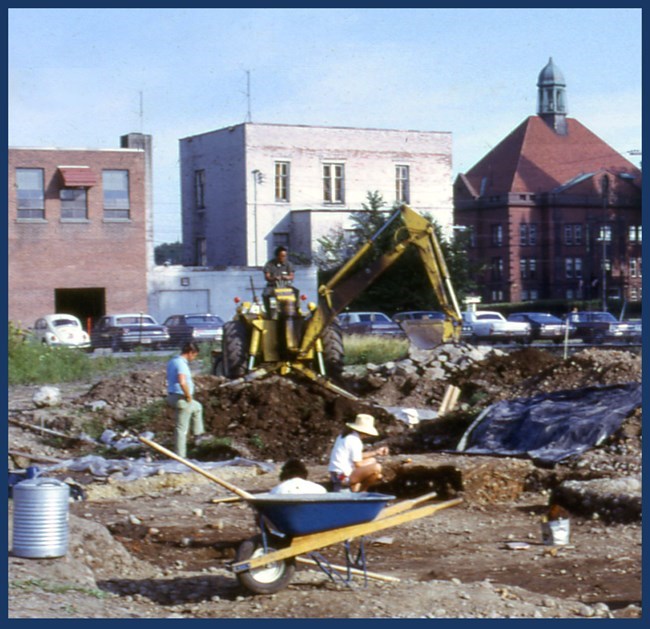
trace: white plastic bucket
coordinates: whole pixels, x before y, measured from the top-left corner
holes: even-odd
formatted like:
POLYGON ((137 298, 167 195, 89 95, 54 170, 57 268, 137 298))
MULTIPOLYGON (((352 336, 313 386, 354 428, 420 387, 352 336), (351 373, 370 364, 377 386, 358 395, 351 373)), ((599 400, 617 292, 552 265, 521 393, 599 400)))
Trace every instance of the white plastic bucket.
POLYGON ((546 522, 542 522, 542 539, 544 544, 549 545, 565 545, 569 544, 570 536, 570 519, 562 519, 552 520, 546 522))
POLYGON ((13 544, 12 551, 15 556, 29 558, 42 558, 59 557, 65 555, 68 547, 69 509, 69 501, 70 489, 68 485, 56 479, 40 477, 18 482, 13 488, 13 544))

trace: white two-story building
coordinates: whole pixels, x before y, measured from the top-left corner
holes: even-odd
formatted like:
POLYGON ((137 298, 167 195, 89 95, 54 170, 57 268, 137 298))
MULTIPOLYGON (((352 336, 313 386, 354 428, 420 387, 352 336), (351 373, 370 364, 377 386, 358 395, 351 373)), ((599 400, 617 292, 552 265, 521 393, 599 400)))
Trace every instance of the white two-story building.
POLYGON ((318 249, 318 239, 339 230, 351 230, 350 213, 361 210, 369 192, 380 192, 388 210, 396 202, 405 202, 419 212, 429 214, 446 231, 450 230, 453 217, 451 133, 270 124, 245 123, 180 139, 182 225, 184 249, 184 264, 205 267, 241 265, 254 267, 263 265, 278 245, 283 245, 307 264, 318 249))

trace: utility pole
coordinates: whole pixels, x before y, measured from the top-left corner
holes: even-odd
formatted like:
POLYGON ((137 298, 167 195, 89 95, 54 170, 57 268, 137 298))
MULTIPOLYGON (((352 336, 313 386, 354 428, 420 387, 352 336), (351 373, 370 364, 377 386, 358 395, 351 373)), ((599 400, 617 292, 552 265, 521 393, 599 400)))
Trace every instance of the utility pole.
POLYGON ((264 175, 257 169, 252 171, 254 188, 254 213, 253 217, 254 227, 254 266, 258 266, 258 237, 257 214, 257 185, 263 183, 264 179, 264 175))
POLYGON ((602 190, 603 214, 603 223, 601 231, 602 249, 602 259, 601 263, 602 269, 602 310, 603 312, 607 311, 607 285, 606 287, 607 277, 606 270, 607 240, 608 233, 607 226, 607 211, 609 199, 609 179, 606 174, 601 178, 602 190))
POLYGON ((247 102, 247 115, 246 122, 252 122, 251 106, 250 85, 250 71, 248 70, 246 71, 247 77, 247 88, 246 92, 247 102))

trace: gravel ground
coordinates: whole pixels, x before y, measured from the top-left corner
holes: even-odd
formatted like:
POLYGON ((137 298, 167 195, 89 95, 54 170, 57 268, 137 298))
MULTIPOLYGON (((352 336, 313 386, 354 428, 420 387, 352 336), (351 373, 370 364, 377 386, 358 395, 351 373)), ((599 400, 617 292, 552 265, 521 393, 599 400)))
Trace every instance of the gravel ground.
MULTIPOLYGON (((213 502, 228 492, 195 472, 161 474, 127 482, 117 473, 101 479, 86 472, 52 474, 82 486, 87 499, 70 502, 69 551, 59 558, 29 559, 9 555, 8 618, 641 618, 641 413, 639 408, 609 440, 572 461, 546 469, 519 459, 395 451, 384 463, 401 498, 425 485, 463 500, 458 506, 366 537, 368 569, 399 581, 355 580, 343 585, 310 566, 301 563, 288 587, 272 595, 251 595, 228 568, 240 543, 257 532, 255 513, 247 502, 213 502), (544 545, 541 529, 551 496, 566 509, 571 526, 568 546, 544 545)), ((325 481, 324 454, 346 413, 375 405, 437 408, 446 385, 453 382, 463 390, 458 409, 443 423, 446 433, 461 432, 480 408, 500 399, 564 388, 641 381, 641 358, 624 351, 586 351, 567 360, 528 350, 518 356, 489 353, 445 359, 416 352, 402 363, 368 367, 356 373, 348 371, 346 383, 364 397, 359 406, 341 402, 302 383, 275 382, 224 390, 212 376, 199 377, 210 430, 220 436, 218 414, 227 415, 224 431, 232 437, 231 454, 250 456, 266 465, 221 467, 217 475, 251 492, 267 490, 277 482, 277 471, 291 448, 307 461, 312 481, 325 481), (312 441, 302 422, 323 423, 323 417, 331 419, 312 441), (295 433, 279 430, 277 416, 300 424, 295 433), (274 417, 277 440, 261 420, 274 417)), ((36 408, 32 400, 37 387, 9 388, 10 419, 74 436, 94 422, 119 433, 132 411, 160 399, 162 367, 149 366, 92 383, 58 385, 63 398, 55 406, 36 408)), ((9 422, 10 446, 9 469, 35 463, 28 455, 68 460, 94 451, 119 459, 119 454, 78 439, 44 435, 9 422)), ((163 410, 148 423, 159 442, 169 444, 173 421, 163 410)), ((406 428, 387 415, 378 415, 384 438, 403 444, 406 428)), ((341 543, 321 551, 335 563, 343 560, 341 543)), ((214 451, 193 450, 196 460, 210 460, 214 451)), ((10 499, 8 518, 11 538, 13 504, 10 499)))

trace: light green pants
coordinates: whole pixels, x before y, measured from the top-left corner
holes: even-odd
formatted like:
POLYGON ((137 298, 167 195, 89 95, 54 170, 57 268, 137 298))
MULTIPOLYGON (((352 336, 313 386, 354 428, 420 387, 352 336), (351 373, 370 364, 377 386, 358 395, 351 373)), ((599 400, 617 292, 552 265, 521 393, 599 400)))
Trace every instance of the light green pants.
POLYGON ((176 453, 185 459, 187 450, 187 436, 191 425, 193 435, 197 436, 204 433, 203 410, 201 403, 193 399, 191 402, 187 402, 183 396, 171 394, 167 396, 167 404, 176 410, 175 442, 176 446, 176 453))

